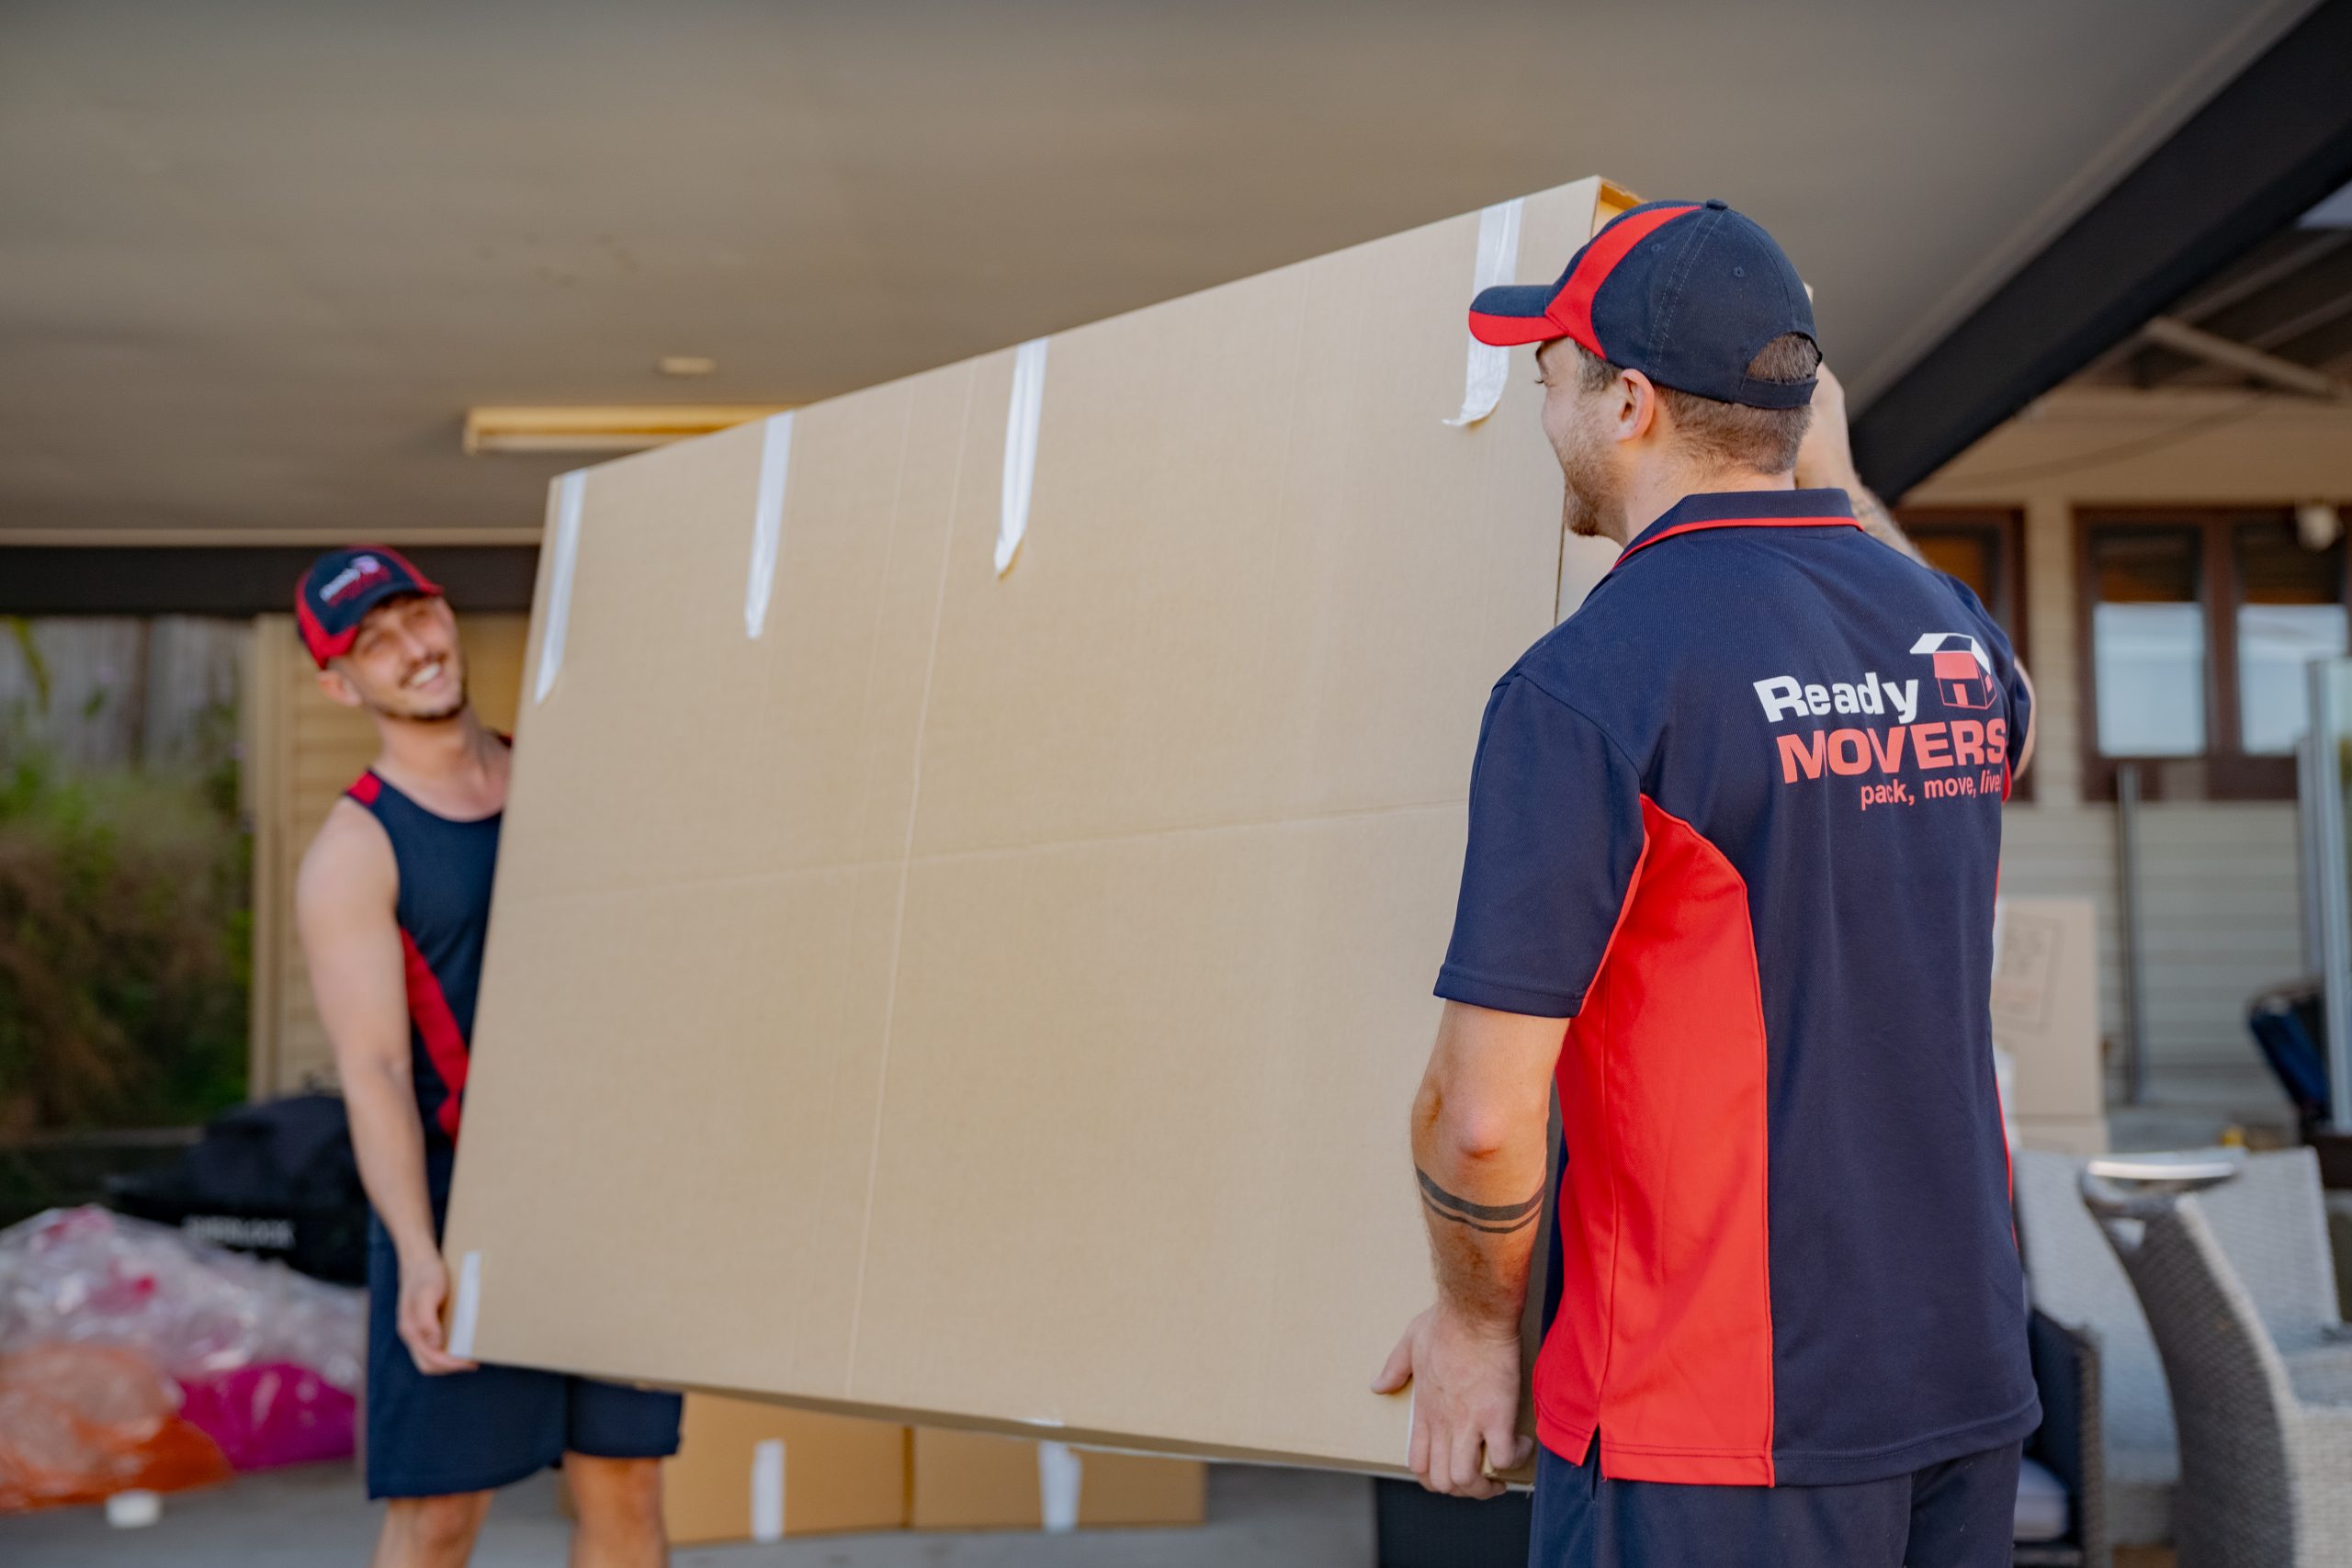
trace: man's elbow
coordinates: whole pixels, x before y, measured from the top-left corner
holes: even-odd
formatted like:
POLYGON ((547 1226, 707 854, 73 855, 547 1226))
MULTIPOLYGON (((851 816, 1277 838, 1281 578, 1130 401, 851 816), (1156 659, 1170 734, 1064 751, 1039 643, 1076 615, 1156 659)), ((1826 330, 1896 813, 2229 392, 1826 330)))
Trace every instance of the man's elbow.
POLYGON ((1506 1158, 1526 1145, 1532 1133, 1540 1139, 1543 1112, 1539 1107, 1532 1124, 1526 1109, 1502 1094, 1449 1088, 1433 1077, 1425 1080, 1416 1102, 1413 1126, 1415 1149, 1424 1159, 1459 1167, 1476 1166, 1506 1158))

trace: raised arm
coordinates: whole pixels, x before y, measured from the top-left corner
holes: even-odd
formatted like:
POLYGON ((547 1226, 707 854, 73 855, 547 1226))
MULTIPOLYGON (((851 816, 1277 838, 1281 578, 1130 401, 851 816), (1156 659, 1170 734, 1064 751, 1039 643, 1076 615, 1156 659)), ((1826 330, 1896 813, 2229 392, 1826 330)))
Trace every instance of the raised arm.
MULTIPOLYGON (((1929 564, 1882 501, 1861 480, 1851 454, 1848 411, 1842 384, 1826 364, 1820 367, 1813 402, 1813 419, 1798 456, 1795 481, 1802 488, 1835 488, 1846 491, 1852 502, 1857 519, 1872 536, 1923 565, 1929 564)), ((2011 768, 2012 777, 2023 775, 2033 753, 2038 713, 2031 680, 2021 661, 2016 662, 2016 677, 2022 688, 2028 715, 2023 734, 2015 748, 2011 768)))
POLYGON ((1862 482, 1851 455, 1846 401, 1842 384, 1826 364, 1819 367, 1812 404, 1813 417, 1798 456, 1794 479, 1799 488, 1835 488, 1846 491, 1853 505, 1856 517, 1871 536, 1924 565, 1925 558, 1896 523, 1887 506, 1862 482))
POLYGON ((363 1183, 397 1250, 400 1274, 399 1334, 421 1370, 429 1372, 464 1371, 473 1364, 446 1352, 439 1316, 448 1290, 428 1192, 423 1132, 413 1087, 402 943, 395 915, 397 871, 390 842, 373 818, 351 802, 339 802, 305 856, 295 888, 297 921, 318 1008, 334 1048, 363 1183))

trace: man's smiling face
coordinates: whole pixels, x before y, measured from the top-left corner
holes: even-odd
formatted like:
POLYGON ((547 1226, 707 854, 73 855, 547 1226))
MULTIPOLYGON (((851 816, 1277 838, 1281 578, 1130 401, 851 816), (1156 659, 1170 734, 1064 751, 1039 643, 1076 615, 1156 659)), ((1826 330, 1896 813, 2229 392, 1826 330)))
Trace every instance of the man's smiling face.
POLYGON ((341 677, 361 707, 390 716, 422 722, 454 717, 466 705, 465 671, 456 620, 445 599, 435 594, 411 594, 390 599, 373 608, 363 620, 350 651, 334 660, 331 670, 341 677))

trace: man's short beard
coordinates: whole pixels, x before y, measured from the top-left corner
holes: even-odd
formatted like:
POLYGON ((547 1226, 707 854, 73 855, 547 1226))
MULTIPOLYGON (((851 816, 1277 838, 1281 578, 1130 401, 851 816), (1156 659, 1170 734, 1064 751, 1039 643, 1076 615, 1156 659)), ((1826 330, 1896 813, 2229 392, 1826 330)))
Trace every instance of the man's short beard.
POLYGON ((381 716, 413 723, 437 723, 455 719, 464 712, 469 702, 469 686, 462 682, 457 694, 439 710, 402 710, 385 705, 363 696, 363 702, 369 711, 381 716))
POLYGON ((440 710, 412 714, 406 716, 416 722, 440 722, 454 719, 464 712, 469 702, 469 692, 462 684, 456 696, 440 710))
POLYGON ((1622 511, 1623 492, 1612 472, 1582 451, 1572 451, 1561 454, 1564 479, 1563 525, 1577 537, 1595 537, 1606 534, 1608 521, 1622 511))

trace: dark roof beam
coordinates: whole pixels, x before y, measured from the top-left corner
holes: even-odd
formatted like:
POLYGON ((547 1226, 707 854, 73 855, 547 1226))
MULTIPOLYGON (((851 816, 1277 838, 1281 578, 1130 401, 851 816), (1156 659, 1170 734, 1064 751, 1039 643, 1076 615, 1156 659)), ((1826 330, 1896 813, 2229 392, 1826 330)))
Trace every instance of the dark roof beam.
POLYGON ((2352 175, 2352 0, 2321 0, 2290 30, 1863 409, 1854 423, 1853 446, 1864 479, 1890 499, 1900 495, 2052 387, 2308 212, 2352 175))

